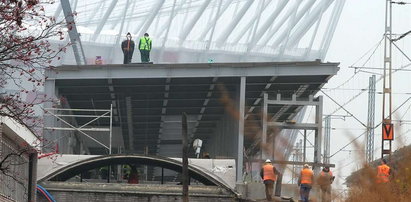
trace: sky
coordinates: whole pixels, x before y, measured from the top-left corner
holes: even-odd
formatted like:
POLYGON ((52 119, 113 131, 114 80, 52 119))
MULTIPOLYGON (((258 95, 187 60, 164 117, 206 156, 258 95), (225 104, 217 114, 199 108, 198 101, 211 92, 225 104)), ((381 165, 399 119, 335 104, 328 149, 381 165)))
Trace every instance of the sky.
MULTIPOLYGON (((385 0, 347 0, 325 61, 340 62, 340 71, 324 87, 324 92, 340 104, 347 102, 358 93, 363 92, 363 94, 352 100, 345 108, 363 123, 367 124, 368 91, 362 90, 368 88, 368 79, 372 74, 365 72, 359 72, 355 74, 355 70, 349 66, 383 67, 383 54, 384 42, 376 48, 383 35, 385 27, 385 0), (369 61, 365 62, 369 57, 369 61), (359 60, 364 55, 363 59, 359 60)), ((362 160, 361 155, 365 147, 364 143, 365 135, 331 158, 331 163, 336 163, 337 184, 342 184, 345 177, 361 166, 362 160)), ((334 117, 331 122, 331 154, 335 153, 348 143, 365 131, 365 127, 351 117, 346 117, 344 121, 338 117, 334 117)), ((393 110, 402 104, 410 95, 410 71, 401 71, 393 74, 393 110)), ((393 4, 393 34, 403 34, 411 29, 411 4, 405 5, 399 5, 393 4)), ((395 134, 399 137, 394 140, 394 149, 409 144, 409 126, 404 120, 402 123, 395 122, 395 134)), ((382 95, 377 92, 382 92, 382 81, 377 84, 375 125, 381 122, 382 100, 382 95)), ((393 46, 393 69, 411 63, 393 46)), ((393 115, 393 119, 411 120, 410 112, 408 109, 411 103, 408 101, 393 115)), ((410 48, 411 35, 395 43, 407 54, 411 54, 410 48)), ((380 127, 375 130, 375 150, 374 158, 380 157, 381 133, 380 127)), ((338 105, 324 95, 325 108, 324 115, 329 114, 337 109, 338 105)), ((377 80, 382 72, 381 70, 361 69, 377 73, 377 80)), ((348 115, 345 111, 339 110, 334 115, 348 115)))

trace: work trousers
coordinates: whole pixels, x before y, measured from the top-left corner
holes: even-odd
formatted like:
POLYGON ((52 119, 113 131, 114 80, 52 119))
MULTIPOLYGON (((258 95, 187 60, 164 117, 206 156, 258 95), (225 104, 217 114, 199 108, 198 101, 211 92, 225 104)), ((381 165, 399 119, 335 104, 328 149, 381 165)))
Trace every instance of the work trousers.
POLYGON ((331 185, 322 185, 321 187, 320 185, 321 195, 321 201, 324 202, 331 202, 331 185))
POLYGON ((141 56, 141 61, 142 63, 146 62, 150 62, 150 51, 148 50, 140 50, 141 56))
POLYGON ((307 184, 301 184, 300 187, 300 192, 301 200, 304 202, 309 202, 309 194, 311 189, 311 185, 307 184))
POLYGON ((123 65, 124 64, 130 64, 132 59, 132 56, 133 52, 131 51, 123 51, 124 55, 123 65))
POLYGON ((264 181, 265 186, 266 200, 268 201, 272 201, 272 197, 273 193, 274 182, 270 180, 266 181, 264 181))

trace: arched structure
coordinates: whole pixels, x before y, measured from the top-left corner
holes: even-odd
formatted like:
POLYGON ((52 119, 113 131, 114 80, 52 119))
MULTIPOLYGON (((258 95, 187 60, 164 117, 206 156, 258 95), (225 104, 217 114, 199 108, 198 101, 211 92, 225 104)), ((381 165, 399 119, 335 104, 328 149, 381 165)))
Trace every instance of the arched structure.
MULTIPOLYGON (((181 173, 182 169, 182 165, 180 161, 173 159, 164 157, 152 156, 134 155, 120 154, 118 155, 92 156, 88 158, 84 155, 82 156, 86 157, 81 160, 75 162, 71 162, 66 165, 51 171, 42 176, 39 176, 38 183, 49 181, 65 181, 85 171, 109 165, 127 164, 131 164, 146 165, 164 168, 176 171, 181 173)), ((217 186, 224 189, 230 193, 235 195, 234 190, 221 179, 217 176, 198 167, 189 164, 189 173, 190 177, 206 185, 211 186, 217 186)))

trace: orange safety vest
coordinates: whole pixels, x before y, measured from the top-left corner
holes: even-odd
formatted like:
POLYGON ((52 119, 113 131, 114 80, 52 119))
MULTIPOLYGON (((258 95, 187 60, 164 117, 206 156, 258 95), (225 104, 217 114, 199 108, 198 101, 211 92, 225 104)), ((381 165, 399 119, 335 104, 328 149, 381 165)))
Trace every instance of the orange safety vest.
POLYGON ((389 182, 389 175, 390 167, 384 164, 377 167, 377 177, 376 182, 379 183, 385 183, 389 182))
POLYGON ((330 175, 332 178, 333 175, 331 171, 330 170, 327 175, 326 172, 322 171, 321 171, 321 176, 323 176, 330 175))
POLYGON ((263 178, 264 182, 265 180, 269 180, 276 181, 277 177, 274 172, 274 166, 270 164, 267 164, 263 166, 264 176, 263 174, 263 178))
POLYGON ((313 172, 311 169, 303 169, 301 172, 301 184, 312 184, 313 172))

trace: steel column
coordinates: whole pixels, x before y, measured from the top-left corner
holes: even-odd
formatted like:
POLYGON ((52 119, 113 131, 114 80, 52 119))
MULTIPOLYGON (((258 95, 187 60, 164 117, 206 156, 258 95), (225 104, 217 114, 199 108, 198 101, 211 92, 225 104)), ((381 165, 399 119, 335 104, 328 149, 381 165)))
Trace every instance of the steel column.
POLYGON ((268 117, 267 112, 268 114, 268 94, 264 92, 262 105, 261 109, 263 110, 261 111, 262 117, 262 127, 260 149, 261 154, 260 155, 261 159, 263 159, 267 156, 264 153, 263 147, 267 142, 267 137, 268 117))
MULTIPOLYGON (((322 137, 322 124, 323 104, 323 98, 324 97, 320 96, 318 98, 318 105, 316 105, 316 123, 318 127, 315 132, 314 152, 314 163, 318 163, 317 164, 321 163, 321 157, 322 137)), ((317 175, 319 173, 320 169, 320 167, 314 167, 314 171, 317 175)))
POLYGON ((236 180, 238 184, 243 182, 243 161, 244 141, 244 125, 245 105, 245 101, 246 81, 246 77, 242 76, 240 80, 240 84, 239 103, 238 109, 239 109, 238 130, 238 139, 237 144, 238 142, 237 159, 237 176, 236 180))

